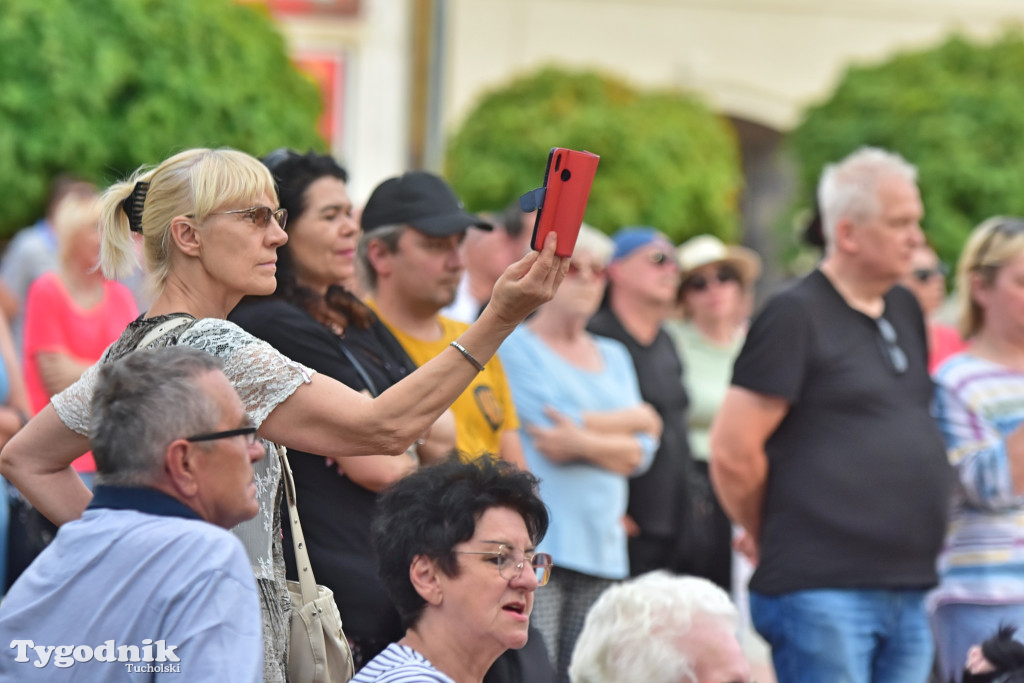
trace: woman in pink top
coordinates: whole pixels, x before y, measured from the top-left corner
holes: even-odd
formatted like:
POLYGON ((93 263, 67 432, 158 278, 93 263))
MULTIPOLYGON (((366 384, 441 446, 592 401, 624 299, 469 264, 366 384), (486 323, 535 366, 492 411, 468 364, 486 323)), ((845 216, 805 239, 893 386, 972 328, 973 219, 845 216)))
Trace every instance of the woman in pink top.
POLYGON ((912 256, 913 268, 901 283, 917 296, 926 321, 929 347, 929 371, 934 372, 944 359, 966 348, 965 344, 956 329, 935 319, 935 315, 943 304, 946 296, 945 276, 946 270, 933 249, 927 245, 920 245, 912 256))
MULTIPOLYGON (((47 405, 50 397, 76 381, 83 371, 98 360, 107 346, 117 339, 127 324, 137 317, 138 311, 131 292, 122 284, 106 280, 98 269, 100 239, 98 229, 100 207, 97 195, 67 197, 57 210, 53 221, 59 244, 59 266, 57 271, 44 274, 31 285, 26 302, 23 357, 26 386, 33 415, 47 405)), ((90 457, 76 460, 75 469, 85 472, 95 471, 90 457)))

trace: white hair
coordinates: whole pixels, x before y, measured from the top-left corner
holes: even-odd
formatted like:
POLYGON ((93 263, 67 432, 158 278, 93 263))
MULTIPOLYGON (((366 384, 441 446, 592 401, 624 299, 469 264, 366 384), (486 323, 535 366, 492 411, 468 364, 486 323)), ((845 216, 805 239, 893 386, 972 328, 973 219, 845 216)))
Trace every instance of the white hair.
POLYGON ((603 265, 607 265, 610 261, 614 251, 614 244, 609 236, 586 223, 582 222, 573 253, 573 257, 582 253, 588 253, 594 260, 603 265))
POLYGON ((837 225, 841 219, 846 218, 859 222, 872 217, 879 211, 878 187, 881 180, 887 177, 896 176, 915 184, 917 179, 917 169, 898 154, 875 147, 864 146, 858 149, 837 163, 827 165, 822 173, 817 190, 819 209, 821 213, 823 233, 828 250, 834 244, 837 225))
POLYGON ((738 628, 738 612, 723 590, 706 579, 688 576, 675 576, 663 571, 655 571, 611 587, 604 592, 590 609, 573 653, 569 671, 571 683, 618 683, 622 681, 688 681, 696 683, 694 661, 682 645, 697 619, 717 622, 732 632, 738 628))

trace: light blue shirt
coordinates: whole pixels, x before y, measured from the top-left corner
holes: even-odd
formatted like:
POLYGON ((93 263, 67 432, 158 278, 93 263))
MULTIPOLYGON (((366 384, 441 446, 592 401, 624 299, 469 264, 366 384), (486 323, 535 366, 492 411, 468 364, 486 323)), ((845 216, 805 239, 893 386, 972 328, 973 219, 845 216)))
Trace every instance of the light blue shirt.
POLYGON ((263 650, 261 620, 255 580, 243 545, 232 533, 201 520, 181 502, 152 489, 97 486, 95 497, 81 519, 63 525, 53 541, 13 585, 0 607, 0 680, 123 681, 261 681, 263 650), (123 645, 125 661, 99 661, 118 657, 123 645), (140 661, 130 661, 136 647, 140 661))
MULTIPOLYGON (((556 565, 597 577, 620 579, 629 576, 627 542, 622 520, 628 503, 628 478, 588 463, 555 464, 539 452, 529 434, 521 427, 522 442, 528 467, 540 480, 540 495, 551 511, 549 531, 537 550, 551 554, 556 565)), ((634 407, 642 402, 634 367, 627 350, 620 342, 604 337, 594 336, 603 364, 599 371, 589 371, 569 364, 524 325, 520 325, 502 345, 500 355, 522 425, 551 426, 544 410, 549 406, 580 425, 583 412, 611 411, 634 407)), ((643 451, 642 463, 632 476, 642 474, 650 465, 659 442, 649 435, 638 433, 636 437, 643 451)))

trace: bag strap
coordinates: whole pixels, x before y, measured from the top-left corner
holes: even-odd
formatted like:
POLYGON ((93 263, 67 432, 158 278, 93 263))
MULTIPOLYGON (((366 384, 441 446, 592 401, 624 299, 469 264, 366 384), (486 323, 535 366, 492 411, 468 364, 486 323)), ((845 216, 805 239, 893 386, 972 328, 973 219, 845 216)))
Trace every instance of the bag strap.
POLYGON ((284 478, 284 484, 287 501, 297 571, 303 604, 312 603, 317 597, 318 593, 306 546, 297 508, 293 476, 286 453, 281 452, 280 457, 284 478))
POLYGON ((339 340, 339 346, 341 351, 353 366, 357 373, 360 377, 372 397, 379 396, 379 392, 375 384, 363 366, 346 346, 344 343, 339 340))
POLYGON ((196 322, 195 318, 187 314, 180 314, 161 323, 144 336, 136 346, 136 350, 145 348, 151 343, 164 334, 178 328, 183 324, 196 322))

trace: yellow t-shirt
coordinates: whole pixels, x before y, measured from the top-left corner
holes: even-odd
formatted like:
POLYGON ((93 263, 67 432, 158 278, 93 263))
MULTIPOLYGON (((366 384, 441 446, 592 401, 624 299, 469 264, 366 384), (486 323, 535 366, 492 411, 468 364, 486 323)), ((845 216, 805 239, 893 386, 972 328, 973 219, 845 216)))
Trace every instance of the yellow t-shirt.
MULTIPOLYGON (((456 425, 456 447, 463 459, 475 459, 484 454, 498 455, 502 431, 518 429, 519 425, 510 391, 500 359, 495 355, 451 406, 456 425)), ((438 315, 443 331, 441 337, 435 341, 425 341, 408 335, 391 325, 381 314, 372 301, 366 301, 402 346, 416 365, 422 365, 442 352, 470 326, 438 315)))

